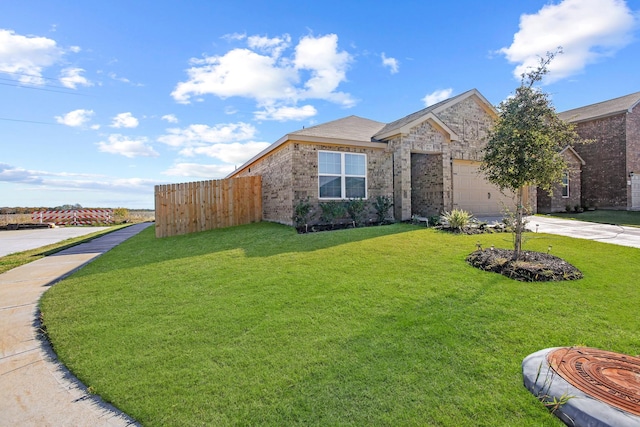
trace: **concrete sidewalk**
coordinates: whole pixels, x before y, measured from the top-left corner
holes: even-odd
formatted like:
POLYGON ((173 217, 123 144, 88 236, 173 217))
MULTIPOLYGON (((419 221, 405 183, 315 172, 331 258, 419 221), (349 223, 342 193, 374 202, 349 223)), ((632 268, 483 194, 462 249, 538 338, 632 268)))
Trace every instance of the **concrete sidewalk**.
POLYGON ((616 225, 594 223, 557 218, 549 216, 529 216, 528 219, 527 229, 535 232, 561 235, 571 237, 590 240, 619 245, 640 248, 640 228, 634 227, 627 227, 616 225))
POLYGON ((152 222, 133 225, 11 270, 0 275, 0 426, 124 426, 135 425, 134 421, 93 395, 88 394, 86 389, 56 358, 47 341, 39 337, 37 316, 39 299, 50 286, 144 229, 152 225, 152 222))
POLYGON ((72 238, 86 235, 108 229, 110 227, 55 227, 57 228, 14 230, 4 230, 0 231, 0 257, 13 253, 38 248, 63 241, 72 238))

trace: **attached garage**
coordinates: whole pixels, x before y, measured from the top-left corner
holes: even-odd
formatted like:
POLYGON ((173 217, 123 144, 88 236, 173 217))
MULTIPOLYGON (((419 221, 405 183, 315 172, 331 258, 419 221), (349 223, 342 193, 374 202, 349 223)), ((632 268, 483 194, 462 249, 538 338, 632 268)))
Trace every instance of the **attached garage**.
POLYGON ((487 181, 479 170, 480 166, 479 162, 460 160, 454 160, 453 165, 453 202, 454 208, 461 209, 471 212, 475 216, 501 216, 504 212, 504 205, 513 211, 515 208, 515 194, 505 189, 503 194, 498 187, 487 181))
POLYGON ((631 210, 640 210, 640 174, 632 174, 630 178, 631 190, 631 210))

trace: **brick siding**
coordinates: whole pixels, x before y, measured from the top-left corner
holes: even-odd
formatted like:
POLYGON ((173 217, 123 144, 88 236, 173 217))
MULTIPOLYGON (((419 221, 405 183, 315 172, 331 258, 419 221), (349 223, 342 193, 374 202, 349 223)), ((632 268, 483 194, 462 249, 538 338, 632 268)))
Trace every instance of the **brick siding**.
POLYGON ((567 151, 564 156, 564 159, 567 164, 567 169, 569 173, 569 197, 562 197, 562 183, 559 183, 554 186, 552 195, 538 187, 537 191, 537 199, 538 213, 564 212, 569 207, 571 211, 577 206, 583 206, 581 196, 581 174, 582 165, 579 159, 567 151))
POLYGON ((575 126, 580 137, 595 140, 589 144, 576 144, 574 148, 586 163, 582 175, 582 203, 588 206, 609 209, 626 209, 628 200, 627 178, 627 118, 625 113, 615 116, 579 123, 575 126))
MULTIPOLYGON (((374 201, 377 196, 389 196, 393 195, 392 162, 392 153, 380 149, 338 146, 333 145, 291 141, 258 161, 246 170, 242 172, 237 176, 262 175, 263 197, 263 220, 293 225, 294 206, 301 201, 308 198, 312 208, 312 217, 310 224, 318 223, 320 210, 319 206, 318 181, 318 150, 367 154, 367 193, 369 201, 374 201)), ((376 214, 370 203, 367 219, 374 219, 376 214)))

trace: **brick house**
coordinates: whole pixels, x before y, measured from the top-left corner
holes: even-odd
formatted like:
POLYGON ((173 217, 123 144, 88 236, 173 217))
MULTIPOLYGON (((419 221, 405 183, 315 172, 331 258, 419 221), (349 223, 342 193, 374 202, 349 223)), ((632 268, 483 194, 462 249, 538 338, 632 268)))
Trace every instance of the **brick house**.
POLYGON ((563 175, 562 181, 555 186, 551 194, 539 188, 537 190, 537 209, 539 213, 563 212, 567 210, 574 210, 576 206, 582 207, 581 190, 581 178, 582 170, 586 163, 578 153, 571 146, 567 146, 560 153, 568 166, 563 175))
MULTIPOLYGON (((504 194, 483 178, 479 171, 481 155, 487 132, 497 115, 495 109, 477 90, 473 89, 404 117, 391 123, 383 123, 355 116, 351 116, 289 133, 234 171, 228 178, 255 175, 262 175, 263 220, 291 224, 295 204, 308 198, 317 212, 320 202, 356 198, 374 200, 378 196, 392 197, 394 202, 393 215, 396 220, 410 220, 413 215, 432 216, 454 208, 464 209, 478 216, 502 215, 504 205, 514 207, 513 194, 504 194)), ((528 205, 535 207, 536 191, 527 191, 528 205)))
POLYGON ((622 210, 640 210, 640 91, 625 96, 559 113, 559 117, 568 122, 576 124, 576 129, 581 138, 594 140, 591 144, 577 144, 573 147, 585 163, 582 169, 581 205, 588 207, 622 210))

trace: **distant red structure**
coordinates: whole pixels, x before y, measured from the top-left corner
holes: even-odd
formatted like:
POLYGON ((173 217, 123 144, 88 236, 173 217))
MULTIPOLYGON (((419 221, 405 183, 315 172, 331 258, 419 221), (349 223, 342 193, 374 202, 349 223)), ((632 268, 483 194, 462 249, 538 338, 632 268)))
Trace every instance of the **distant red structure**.
POLYGON ((73 210, 43 211, 37 211, 32 213, 32 221, 40 223, 54 223, 57 225, 91 225, 99 223, 100 224, 111 224, 113 221, 113 209, 75 209, 73 210))

